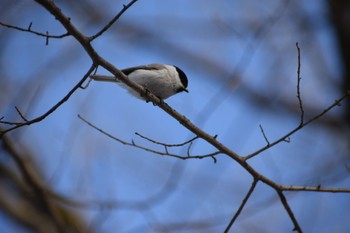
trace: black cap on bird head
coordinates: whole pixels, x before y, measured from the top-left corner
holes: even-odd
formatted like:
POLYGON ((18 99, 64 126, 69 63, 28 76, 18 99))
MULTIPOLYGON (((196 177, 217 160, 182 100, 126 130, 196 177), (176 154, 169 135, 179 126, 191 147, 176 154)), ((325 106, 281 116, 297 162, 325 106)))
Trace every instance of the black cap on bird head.
POLYGON ((179 91, 179 92, 183 91, 188 92, 187 88, 188 84, 188 80, 186 75, 181 69, 176 66, 174 66, 179 75, 181 83, 183 84, 183 88, 180 90, 179 91))

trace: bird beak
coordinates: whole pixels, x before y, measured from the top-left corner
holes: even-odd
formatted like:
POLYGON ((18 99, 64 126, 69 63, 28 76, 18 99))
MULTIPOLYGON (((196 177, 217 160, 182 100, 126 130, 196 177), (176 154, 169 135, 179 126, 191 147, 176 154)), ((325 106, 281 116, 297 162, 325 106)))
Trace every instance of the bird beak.
POLYGON ((190 92, 185 88, 182 90, 188 93, 190 92))

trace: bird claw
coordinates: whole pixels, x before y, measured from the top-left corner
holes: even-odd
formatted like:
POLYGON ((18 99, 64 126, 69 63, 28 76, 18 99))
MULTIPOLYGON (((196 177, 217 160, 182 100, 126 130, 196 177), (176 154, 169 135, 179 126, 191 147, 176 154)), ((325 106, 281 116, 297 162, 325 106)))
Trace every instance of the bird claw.
POLYGON ((144 86, 145 92, 145 94, 140 94, 142 98, 146 100, 146 104, 147 103, 151 101, 147 98, 149 94, 150 92, 151 94, 150 90, 149 90, 145 87, 144 86))

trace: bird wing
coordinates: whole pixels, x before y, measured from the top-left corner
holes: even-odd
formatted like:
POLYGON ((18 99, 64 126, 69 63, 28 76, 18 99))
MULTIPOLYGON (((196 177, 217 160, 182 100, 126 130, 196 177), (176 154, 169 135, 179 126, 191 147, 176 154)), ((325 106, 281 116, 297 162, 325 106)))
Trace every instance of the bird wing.
POLYGON ((159 70, 164 69, 164 66, 160 64, 150 64, 148 65, 138 66, 127 68, 120 70, 126 75, 128 75, 136 70, 141 70, 139 69, 146 70, 159 70))
MULTIPOLYGON (((150 65, 145 65, 132 67, 123 69, 121 71, 126 75, 128 75, 137 70, 159 70, 164 69, 164 65, 158 64, 148 64, 150 65)), ((116 76, 112 76, 95 74, 94 75, 90 75, 90 77, 96 81, 100 81, 115 82, 119 82, 118 78, 114 77, 116 76)))

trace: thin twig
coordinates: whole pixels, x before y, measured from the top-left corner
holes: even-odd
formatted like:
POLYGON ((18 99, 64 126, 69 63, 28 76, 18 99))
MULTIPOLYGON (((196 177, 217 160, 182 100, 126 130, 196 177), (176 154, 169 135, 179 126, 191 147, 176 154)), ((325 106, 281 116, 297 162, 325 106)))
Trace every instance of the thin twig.
POLYGON ((155 144, 156 144, 168 147, 180 147, 192 142, 200 137, 196 136, 193 138, 189 140, 182 143, 176 144, 170 144, 159 142, 155 140, 149 138, 137 132, 135 132, 135 136, 136 135, 142 138, 155 144))
POLYGON ((224 233, 228 233, 233 224, 240 214, 247 202, 254 190, 258 181, 258 179, 254 178, 253 182, 249 190, 243 200, 237 211, 235 213, 225 230, 224 233))
MULTIPOLYGON (((10 121, 6 121, 2 120, 5 118, 3 116, 0 120, 1 125, 2 124, 9 125, 19 125, 23 123, 24 122, 16 122, 10 121)), ((1 137, 1 130, 0 132, 0 139, 1 137)))
POLYGON ((15 108, 18 114, 19 114, 23 121, 28 122, 28 121, 21 112, 16 105, 15 108))
POLYGON ((300 72, 301 68, 301 61, 300 48, 298 42, 296 44, 298 55, 298 60, 297 77, 297 97, 299 104, 300 112, 300 128, 303 125, 304 121, 304 111, 303 107, 302 100, 300 92, 300 88, 301 76, 300 72))
MULTIPOLYGON (((136 135, 148 141, 158 145, 162 145, 164 147, 165 153, 165 154, 169 154, 168 148, 171 147, 181 147, 187 144, 189 144, 189 146, 187 150, 187 157, 191 157, 190 153, 190 149, 192 144, 194 140, 198 139, 199 137, 197 136, 189 140, 182 143, 176 144, 169 144, 160 142, 152 139, 140 134, 141 133, 135 132, 135 136, 136 135)), ((214 162, 216 162, 216 160, 214 157, 214 162)))
MULTIPOLYGON (((197 155, 183 156, 167 152, 166 150, 165 152, 152 149, 139 145, 132 140, 130 141, 132 142, 128 142, 116 137, 109 133, 96 126, 86 119, 80 115, 78 115, 79 120, 80 119, 91 127, 105 135, 114 140, 124 145, 130 146, 141 149, 148 152, 160 155, 163 155, 178 158, 183 160, 192 159, 201 159, 210 157, 212 158, 217 155, 222 153, 219 151, 202 155, 197 155)), ((216 159, 213 160, 216 161, 216 159)))
POLYGON ((90 42, 92 41, 103 34, 105 32, 123 15, 129 7, 130 8, 135 2, 136 4, 137 0, 133 0, 128 4, 123 6, 122 10, 107 24, 98 32, 94 35, 90 37, 89 38, 90 42))
POLYGON ((287 186, 283 185, 279 187, 280 190, 287 191, 301 191, 318 192, 336 193, 350 193, 350 188, 324 188, 319 185, 314 187, 308 186, 287 186))
POLYGON ((267 144, 268 147, 270 144, 270 143, 267 137, 261 124, 259 124, 260 129, 267 144))
POLYGON ((187 149, 187 156, 190 157, 191 155, 190 154, 190 150, 192 146, 193 142, 190 142, 190 143, 187 149))
POLYGON ((282 191, 280 190, 276 190, 277 193, 280 199, 282 204, 287 212, 294 225, 294 227, 293 231, 297 231, 297 232, 301 233, 303 232, 298 222, 295 217, 293 212, 290 207, 282 191))
MULTIPOLYGON (((0 133, 0 138, 5 134, 11 131, 21 127, 31 125, 31 124, 39 122, 43 120, 57 109, 70 98, 73 93, 80 87, 89 76, 91 72, 95 69, 96 65, 94 64, 93 63, 87 72, 84 76, 68 93, 57 103, 48 110, 48 111, 41 115, 31 120, 28 120, 21 123, 12 123, 16 126, 7 129, 1 132, 0 133)), ((4 123, 2 120, 1 123, 4 123)))
POLYGON ((89 79, 88 80, 88 81, 86 85, 83 85, 83 84, 79 87, 82 89, 87 89, 90 84, 92 80, 91 78, 89 79))
POLYGON ((332 109, 337 106, 345 99, 350 96, 350 92, 347 92, 345 95, 338 99, 334 101, 334 103, 329 106, 329 107, 325 109, 320 113, 309 120, 298 126, 294 129, 280 138, 275 141, 251 154, 244 157, 244 160, 248 160, 266 150, 270 148, 283 141, 286 142, 290 142, 290 136, 292 135, 309 124, 313 122, 324 115, 332 109))
POLYGON ((67 32, 63 34, 59 35, 50 35, 48 31, 45 32, 47 33, 43 33, 35 31, 34 31, 30 28, 32 27, 32 23, 31 21, 28 27, 29 28, 24 28, 12 25, 6 23, 0 22, 0 25, 9 28, 14 29, 19 31, 31 33, 36 35, 41 36, 46 38, 46 45, 48 45, 48 42, 49 38, 60 39, 68 36, 71 35, 67 32))

